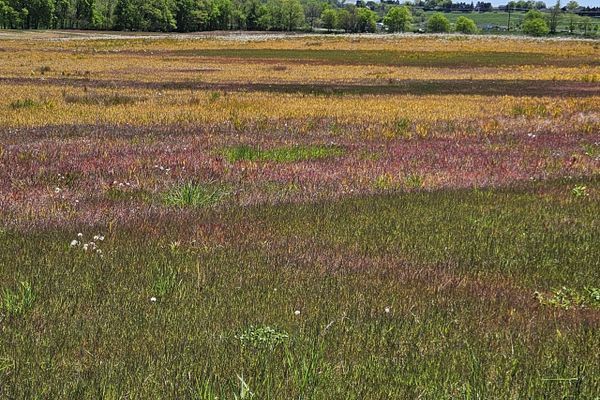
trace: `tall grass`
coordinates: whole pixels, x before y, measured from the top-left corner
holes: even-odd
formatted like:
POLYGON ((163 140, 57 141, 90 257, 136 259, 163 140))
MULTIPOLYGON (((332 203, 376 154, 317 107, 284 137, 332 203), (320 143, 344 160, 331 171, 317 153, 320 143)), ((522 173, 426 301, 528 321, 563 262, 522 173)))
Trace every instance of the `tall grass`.
MULTIPOLYGON (((73 236, 59 229, 24 234, 8 230, 0 239, 0 283, 5 288, 16 273, 32 282, 38 296, 27 313, 3 321, 0 349, 2 392, 4 397, 85 397, 192 398, 250 396, 267 399, 292 398, 507 398, 593 398, 600 388, 596 348, 600 343, 597 312, 590 308, 560 307, 540 303, 533 294, 565 285, 583 293, 583 287, 598 287, 598 237, 594 216, 599 214, 598 202, 570 195, 570 181, 536 185, 533 189, 447 191, 379 196, 313 204, 232 208, 123 226, 107 227, 103 259, 67 245, 73 236)), ((599 189, 597 179, 585 182, 592 192, 599 189)))
POLYGON ((270 149, 262 149, 244 145, 223 149, 223 155, 229 162, 233 163, 239 161, 253 161, 292 162, 315 160, 339 156, 344 154, 343 149, 338 147, 318 145, 306 146, 300 146, 278 147, 270 149))
POLYGON ((225 198, 229 193, 224 187, 212 184, 203 185, 192 183, 187 183, 176 187, 165 193, 163 197, 165 204, 173 206, 184 207, 188 206, 195 207, 209 207, 217 204, 225 198))

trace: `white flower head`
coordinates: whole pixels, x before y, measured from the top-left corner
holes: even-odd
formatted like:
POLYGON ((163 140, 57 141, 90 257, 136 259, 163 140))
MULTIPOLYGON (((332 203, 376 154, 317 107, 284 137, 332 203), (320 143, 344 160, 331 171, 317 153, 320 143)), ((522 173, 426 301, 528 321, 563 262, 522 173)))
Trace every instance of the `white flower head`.
POLYGON ((88 246, 90 246, 88 244, 84 244, 83 246, 83 250, 86 251, 88 250, 88 246))
POLYGON ((389 313, 391 312, 391 308, 388 306, 389 307, 385 307, 384 311, 386 312, 384 313, 389 313))
POLYGON ((83 236, 83 234, 82 233, 78 233, 77 236, 78 238, 82 238, 83 236))
POLYGON ((150 300, 152 302, 156 302, 157 300, 157 298, 155 297, 151 297, 150 300))
POLYGON ((301 314, 300 310, 295 310, 294 313, 296 316, 300 315, 301 314))
POLYGON ((77 240, 72 240, 70 244, 71 247, 75 247, 79 245, 81 243, 77 240))

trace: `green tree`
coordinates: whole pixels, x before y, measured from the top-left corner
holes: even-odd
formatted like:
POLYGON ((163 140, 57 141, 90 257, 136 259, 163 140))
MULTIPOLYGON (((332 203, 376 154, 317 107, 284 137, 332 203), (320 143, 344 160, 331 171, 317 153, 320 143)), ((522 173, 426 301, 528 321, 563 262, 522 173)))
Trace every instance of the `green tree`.
POLYGON ((537 10, 533 9, 527 12, 524 17, 523 22, 530 20, 539 18, 541 19, 545 19, 545 15, 541 12, 537 10))
POLYGON ((562 12, 560 4, 560 0, 557 0, 555 6, 551 8, 548 24, 550 32, 551 33, 556 33, 557 29, 560 19, 560 15, 562 12))
POLYGON ((324 28, 325 28, 329 31, 337 27, 337 13, 334 9, 328 8, 322 12, 321 16, 321 20, 324 28))
POLYGON ((283 20, 283 26, 285 30, 290 31, 296 30, 298 28, 304 23, 304 11, 302 5, 299 0, 281 0, 283 20))
POLYGON ((300 27, 304 21, 304 11, 302 5, 299 0, 269 0, 265 6, 261 8, 259 20, 258 22, 260 27, 269 30, 293 31, 300 27))
POLYGON ((85 29, 98 28, 102 23, 102 16, 98 11, 94 0, 77 0, 75 8, 75 18, 77 22, 77 27, 85 29))
POLYGON ((243 11, 245 15, 246 29, 251 30, 255 30, 259 28, 258 21, 260 15, 260 11, 261 5, 260 0, 246 0, 243 6, 243 11))
POLYGON ((115 9, 115 28, 119 30, 139 30, 141 27, 141 16, 135 5, 133 4, 133 0, 118 0, 115 9))
POLYGON ((439 33, 450 32, 450 24, 449 20, 445 17, 443 13, 435 12, 428 20, 427 25, 427 30, 430 32, 439 33))
POLYGON ((36 29, 41 28, 53 28, 53 22, 55 4, 53 0, 28 0, 26 1, 18 1, 14 3, 13 7, 17 9, 21 9, 27 28, 32 28, 36 29), (27 13, 23 11, 27 9, 27 13))
POLYGON ((316 0, 310 0, 305 4, 304 9, 305 17, 310 25, 311 31, 314 27, 314 23, 320 16, 323 10, 323 3, 316 0))
POLYGON ((536 36, 544 36, 548 34, 550 30, 547 23, 546 23, 545 19, 541 18, 534 18, 528 19, 523 23, 522 29, 524 33, 529 35, 536 36))
POLYGON ((472 34, 477 33, 478 29, 475 23, 472 19, 462 16, 461 16, 457 18, 455 25, 455 30, 464 34, 472 34))
POLYGON ((164 0, 151 0, 149 1, 143 1, 138 9, 142 14, 141 21, 141 25, 139 28, 145 31, 157 31, 168 32, 174 30, 176 27, 176 19, 168 2, 164 0))
POLYGON ((55 15, 54 17, 56 26, 59 28, 68 28, 72 27, 73 15, 74 13, 72 5, 70 0, 57 0, 55 7, 55 15))
POLYGON ((13 25, 13 18, 15 11, 6 1, 0 0, 0 28, 13 28, 12 23, 13 25))
POLYGON ((361 32, 375 32, 376 28, 377 18, 377 14, 368 8, 362 7, 357 9, 356 14, 356 31, 361 32))
POLYGON ((569 26, 569 31, 570 33, 574 33, 576 26, 576 16, 575 11, 579 6, 577 2, 573 0, 572 0, 567 3, 567 4, 566 8, 568 12, 569 21, 568 28, 569 26))
POLYGON ((347 8, 339 9, 337 16, 337 28, 342 29, 346 32, 352 32, 355 28, 356 23, 355 22, 355 16, 354 12, 350 12, 347 8))
POLYGON ((583 34, 586 36, 592 32, 593 25, 593 21, 591 17, 584 17, 580 19, 579 23, 579 27, 582 32, 583 30, 583 34))
POLYGON ((183 32, 189 32, 194 31, 199 29, 199 26, 198 22, 194 16, 194 13, 197 9, 197 5, 195 0, 177 0, 175 4, 175 19, 178 31, 183 32))
POLYGON ((392 7, 384 18, 383 21, 384 25, 387 27, 389 32, 404 32, 409 30, 413 19, 410 9, 406 5, 401 7, 392 7))

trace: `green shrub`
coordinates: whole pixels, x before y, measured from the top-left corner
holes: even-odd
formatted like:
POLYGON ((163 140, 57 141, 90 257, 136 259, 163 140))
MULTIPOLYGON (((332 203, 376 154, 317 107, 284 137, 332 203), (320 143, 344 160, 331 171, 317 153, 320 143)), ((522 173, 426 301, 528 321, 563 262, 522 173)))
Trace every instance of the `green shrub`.
POLYGON ((456 20, 455 29, 458 33, 459 32, 466 34, 473 34, 478 32, 477 26, 473 20, 463 16, 461 16, 456 20))
POLYGON ((523 23, 523 33, 533 36, 544 36, 548 34, 550 30, 545 20, 541 18, 535 18, 527 20, 523 23))
POLYGON ((406 5, 401 7, 392 7, 384 18, 383 21, 384 25, 387 27, 389 32, 404 32, 409 30, 413 18, 409 8, 406 5))
POLYGON ((427 29, 429 32, 440 33, 450 32, 450 24, 449 19, 445 17, 443 13, 437 12, 432 15, 428 20, 427 25, 427 29))

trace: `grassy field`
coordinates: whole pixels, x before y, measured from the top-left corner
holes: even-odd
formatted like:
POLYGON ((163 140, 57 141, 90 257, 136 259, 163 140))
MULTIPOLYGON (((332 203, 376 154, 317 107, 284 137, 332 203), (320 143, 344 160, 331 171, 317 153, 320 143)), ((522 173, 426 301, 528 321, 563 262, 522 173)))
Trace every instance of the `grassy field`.
MULTIPOLYGON (((483 12, 445 12, 444 15, 449 19, 451 23, 455 23, 458 17, 463 16, 471 19, 481 28, 487 25, 502 27, 508 27, 508 13, 503 11, 483 12)), ((567 14, 562 14, 559 20, 557 27, 557 32, 568 32, 571 19, 575 24, 576 33, 583 34, 579 25, 585 18, 579 15, 571 16, 567 14)), ((521 28, 526 12, 521 11, 511 12, 510 19, 511 31, 520 32, 521 28)), ((600 19, 594 17, 591 22, 594 25, 600 25, 600 19)), ((424 12, 424 15, 429 16, 433 14, 433 11, 424 12)))
POLYGON ((24 36, 0 40, 0 398, 213 399, 497 399, 544 398, 597 399, 600 389, 600 106, 598 44, 591 41, 544 41, 523 39, 422 37, 358 38, 317 36, 56 40, 24 36))

